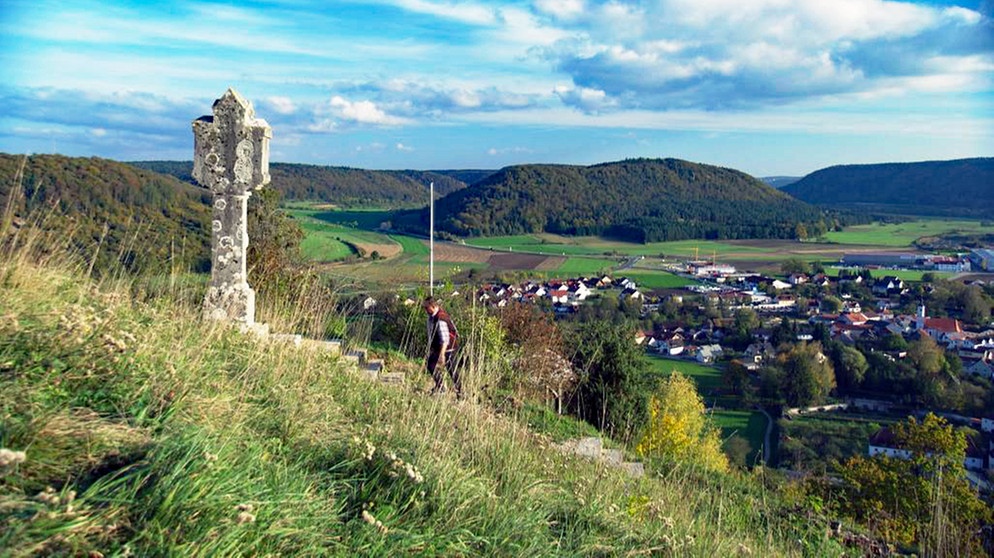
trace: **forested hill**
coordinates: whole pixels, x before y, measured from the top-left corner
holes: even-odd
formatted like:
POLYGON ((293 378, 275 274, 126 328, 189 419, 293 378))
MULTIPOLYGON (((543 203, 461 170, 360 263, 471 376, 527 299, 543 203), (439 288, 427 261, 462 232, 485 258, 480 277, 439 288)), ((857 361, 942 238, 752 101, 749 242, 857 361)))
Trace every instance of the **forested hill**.
POLYGON ((468 188, 449 195, 436 203, 436 215, 440 229, 462 236, 483 236, 546 232, 576 235, 601 234, 642 242, 696 238, 792 238, 818 234, 828 226, 819 210, 795 199, 740 171, 673 159, 634 159, 591 166, 543 165, 524 165, 505 168, 468 188))
MULTIPOLYGON (((343 206, 420 207, 427 204, 429 183, 434 182, 436 195, 445 195, 467 186, 462 178, 477 178, 488 175, 491 171, 426 171, 404 170, 379 171, 340 167, 281 163, 271 163, 270 167, 271 187, 281 192, 286 200, 306 200, 323 201, 343 206)), ((192 161, 143 161, 130 163, 134 166, 172 175, 182 180, 191 182, 192 161)))
POLYGON ((22 225, 43 218, 42 227, 56 232, 88 261, 96 254, 96 269, 113 269, 113 262, 118 261, 131 270, 170 269, 170 265, 180 271, 203 269, 209 265, 210 193, 169 176, 100 158, 79 158, 56 155, 18 155, 0 154, 0 204, 6 207, 8 200, 14 199, 15 222, 22 225), (18 175, 23 163, 23 176, 18 175))
POLYGON ((857 206, 872 210, 924 215, 994 216, 994 158, 959 159, 961 160, 835 166, 819 170, 784 188, 785 191, 806 202, 836 207, 857 206))

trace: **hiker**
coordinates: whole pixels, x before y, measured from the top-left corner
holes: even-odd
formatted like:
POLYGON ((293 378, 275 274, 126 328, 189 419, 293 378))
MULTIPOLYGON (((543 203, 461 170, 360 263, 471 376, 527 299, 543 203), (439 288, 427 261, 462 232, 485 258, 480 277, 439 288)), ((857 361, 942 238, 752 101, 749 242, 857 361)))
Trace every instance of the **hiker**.
POLYGON ((430 296, 424 300, 423 307, 428 316, 427 325, 429 344, 429 351, 426 366, 434 381, 434 385, 430 393, 434 395, 445 390, 445 380, 440 368, 445 366, 451 378, 458 399, 462 399, 462 387, 459 372, 455 362, 458 345, 458 334, 456 328, 449 315, 439 305, 436 299, 430 296))

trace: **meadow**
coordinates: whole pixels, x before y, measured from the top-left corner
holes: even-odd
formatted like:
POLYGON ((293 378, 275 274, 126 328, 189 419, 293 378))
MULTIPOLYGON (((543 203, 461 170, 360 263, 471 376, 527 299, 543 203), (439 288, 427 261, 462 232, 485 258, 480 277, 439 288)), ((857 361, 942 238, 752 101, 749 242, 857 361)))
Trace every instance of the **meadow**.
MULTIPOLYGON (((398 386, 370 382, 337 355, 262 339, 201 319, 200 296, 181 283, 163 282, 161 292, 135 300, 137 285, 124 274, 94 282, 79 264, 54 262, 49 250, 38 255, 0 253, 0 364, 0 447, 20 458, 0 464, 0 545, 5 555, 268 556, 585 556, 677 555, 682 556, 842 556, 844 550, 827 535, 827 519, 792 515, 793 503, 746 474, 705 472, 690 464, 646 462, 648 474, 636 479, 619 470, 554 449, 548 437, 525 426, 530 423, 568 435, 589 433, 585 428, 555 426, 556 417, 517 417, 515 411, 495 412, 481 391, 493 362, 474 358, 466 370, 471 401, 426 397, 420 376, 398 386)), ((263 307, 261 317, 278 332, 300 315, 334 312, 333 305, 304 307, 263 307)), ((467 344, 483 334, 466 325, 467 344)), ((387 365, 403 369, 418 364, 395 360, 387 365)))
POLYGON ((894 224, 882 223, 878 222, 866 225, 851 226, 840 232, 829 232, 824 236, 828 241, 841 244, 850 244, 869 245, 893 248, 903 248, 912 246, 915 240, 923 237, 934 236, 951 233, 981 233, 994 234, 994 226, 983 226, 980 221, 969 221, 921 218, 917 220, 894 224))

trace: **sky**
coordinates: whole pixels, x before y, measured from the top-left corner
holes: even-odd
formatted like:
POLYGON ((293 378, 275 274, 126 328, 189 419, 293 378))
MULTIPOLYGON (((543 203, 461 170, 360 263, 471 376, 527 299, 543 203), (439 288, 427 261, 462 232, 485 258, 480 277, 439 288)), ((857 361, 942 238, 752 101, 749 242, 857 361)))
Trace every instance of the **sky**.
POLYGON ((0 152, 96 156, 120 160, 191 160, 193 147, 191 121, 210 112, 212 101, 234 86, 272 127, 271 161, 380 169, 495 169, 521 163, 593 164, 636 157, 671 157, 741 169, 755 176, 802 175, 830 165, 994 156, 994 0, 928 1, 836 0, 380 0, 174 1, 0 0, 0 152))

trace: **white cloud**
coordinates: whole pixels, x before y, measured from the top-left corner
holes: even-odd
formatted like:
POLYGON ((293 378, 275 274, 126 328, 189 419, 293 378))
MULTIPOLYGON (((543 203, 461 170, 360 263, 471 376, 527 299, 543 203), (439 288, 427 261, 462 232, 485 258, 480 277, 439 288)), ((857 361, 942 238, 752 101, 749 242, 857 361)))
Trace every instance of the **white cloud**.
POLYGON ((488 6, 474 2, 434 2, 426 0, 394 0, 395 5, 409 11, 426 14, 476 25, 492 25, 496 20, 494 10, 488 6))
POLYGON ((271 96, 266 99, 268 107, 280 114, 285 115, 293 114, 298 109, 290 98, 283 96, 271 96))
POLYGON ((395 147, 398 151, 406 152, 410 152, 414 151, 414 148, 404 144, 405 143, 398 142, 395 147))
POLYGON ((582 15, 586 7, 584 0, 536 0, 535 4, 535 8, 542 13, 547 14, 557 19, 570 20, 582 15))
POLYGON ((409 122, 407 119, 391 116, 376 106, 373 102, 366 100, 352 102, 336 94, 330 101, 328 106, 332 114, 342 120, 365 124, 392 126, 402 125, 409 122))

